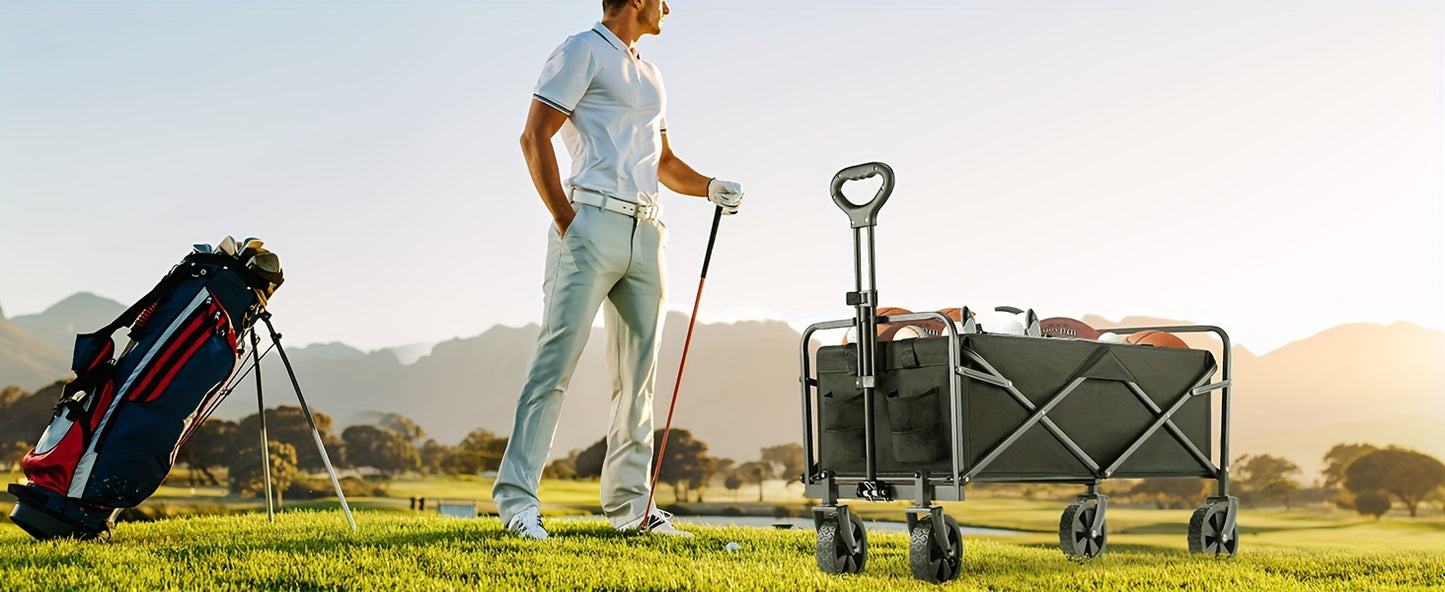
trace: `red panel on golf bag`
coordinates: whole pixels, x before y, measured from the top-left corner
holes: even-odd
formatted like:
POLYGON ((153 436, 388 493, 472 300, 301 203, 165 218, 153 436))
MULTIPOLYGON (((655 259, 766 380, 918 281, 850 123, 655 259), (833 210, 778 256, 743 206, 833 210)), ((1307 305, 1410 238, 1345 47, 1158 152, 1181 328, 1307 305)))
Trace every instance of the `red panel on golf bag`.
MULTIPOLYGON (((93 434, 101 419, 100 414, 87 414, 79 405, 61 404, 52 422, 42 434, 34 449, 29 452, 22 461, 22 469, 31 483, 58 492, 64 492, 69 489, 74 471, 89 439, 86 434, 93 434)), ((109 381, 101 382, 99 393, 95 398, 98 408, 109 407, 114 397, 114 384, 109 381)), ((77 401, 76 394, 67 389, 64 401, 77 401)))

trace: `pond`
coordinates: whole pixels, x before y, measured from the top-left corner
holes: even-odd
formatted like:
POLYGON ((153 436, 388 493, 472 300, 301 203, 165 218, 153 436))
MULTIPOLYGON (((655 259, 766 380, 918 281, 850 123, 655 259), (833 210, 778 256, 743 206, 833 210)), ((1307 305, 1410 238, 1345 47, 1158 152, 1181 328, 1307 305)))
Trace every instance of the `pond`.
MULTIPOLYGON (((782 528, 782 524, 790 528, 814 530, 812 517, 777 518, 761 516, 737 516, 703 515, 701 516, 677 516, 676 520, 679 525, 684 526, 691 524, 714 526, 744 526, 764 528, 782 528)), ((903 522, 864 520, 865 528, 871 532, 907 533, 907 524, 903 522)), ((965 535, 1015 535, 1021 532, 1013 530, 963 526, 962 530, 965 535)), ((605 520, 601 515, 584 516, 550 517, 547 520, 605 520)))

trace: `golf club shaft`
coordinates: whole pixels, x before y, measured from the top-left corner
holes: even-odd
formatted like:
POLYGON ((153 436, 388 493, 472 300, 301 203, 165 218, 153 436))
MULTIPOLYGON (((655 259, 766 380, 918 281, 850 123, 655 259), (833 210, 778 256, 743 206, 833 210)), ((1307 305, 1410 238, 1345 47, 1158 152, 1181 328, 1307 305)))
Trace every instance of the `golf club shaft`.
POLYGON ((723 209, 719 205, 714 212, 708 244, 705 254, 697 292, 685 339, 680 362, 663 434, 659 447, 649 490, 649 497, 644 509, 641 526, 645 526, 647 517, 651 509, 656 488, 665 456, 664 455, 687 357, 698 311, 701 297, 723 209))

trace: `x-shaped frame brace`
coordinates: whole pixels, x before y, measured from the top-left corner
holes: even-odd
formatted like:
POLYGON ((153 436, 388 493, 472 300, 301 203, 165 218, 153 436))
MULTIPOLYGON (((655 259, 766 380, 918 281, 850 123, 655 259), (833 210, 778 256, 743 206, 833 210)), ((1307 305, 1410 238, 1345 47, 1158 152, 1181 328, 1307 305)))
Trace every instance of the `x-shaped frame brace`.
POLYGON ((1216 368, 1212 366, 1199 381, 1172 403, 1167 411, 1162 410, 1137 383, 1121 379, 1077 377, 1051 396, 1042 406, 1036 405, 985 359, 971 348, 965 348, 963 354, 986 372, 960 366, 958 372, 963 375, 1002 388, 1031 415, 1002 441, 996 445, 960 479, 969 483, 1035 425, 1041 425, 1099 479, 1109 478, 1156 432, 1163 426, 1211 475, 1219 471, 1210 458, 1196 447, 1172 420, 1172 416, 1191 399, 1229 386, 1229 379, 1210 384, 1216 368), (1103 468, 1046 415, 1086 381, 1092 379, 1122 381, 1156 419, 1108 468, 1103 468))

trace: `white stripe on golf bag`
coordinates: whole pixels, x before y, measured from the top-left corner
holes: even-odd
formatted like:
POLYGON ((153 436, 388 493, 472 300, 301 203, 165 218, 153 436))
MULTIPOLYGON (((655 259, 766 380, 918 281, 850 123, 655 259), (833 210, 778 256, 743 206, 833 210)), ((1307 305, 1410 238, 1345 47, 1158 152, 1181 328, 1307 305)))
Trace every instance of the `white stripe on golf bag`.
POLYGON ((175 317, 173 322, 146 353, 144 359, 136 366, 113 398, 102 419, 97 425, 93 436, 79 462, 73 475, 67 497, 81 498, 90 477, 97 454, 95 448, 100 439, 99 435, 104 433, 113 413, 128 394, 134 380, 147 369, 153 356, 165 346, 173 333, 189 318, 191 314, 212 297, 209 290, 203 288, 183 311, 175 317))

